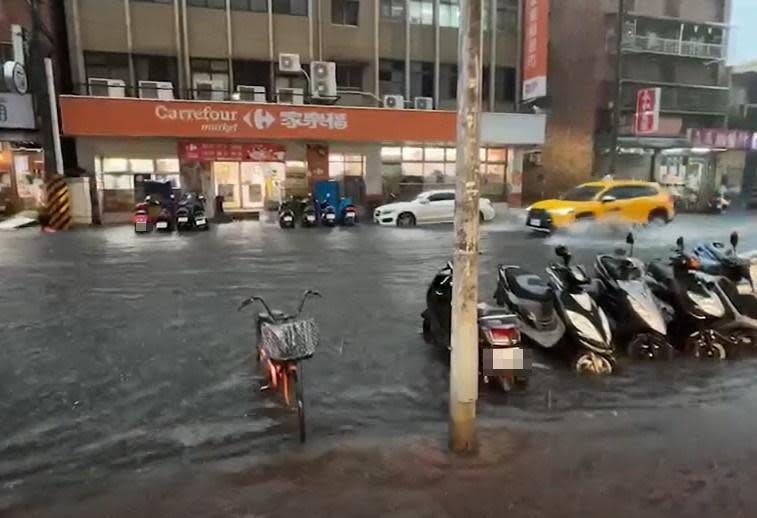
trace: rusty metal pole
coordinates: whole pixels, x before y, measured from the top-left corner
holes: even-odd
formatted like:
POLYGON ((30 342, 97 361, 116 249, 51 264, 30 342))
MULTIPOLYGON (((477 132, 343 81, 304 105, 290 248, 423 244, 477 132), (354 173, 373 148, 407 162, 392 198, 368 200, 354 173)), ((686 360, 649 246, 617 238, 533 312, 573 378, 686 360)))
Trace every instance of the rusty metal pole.
POLYGON ((454 452, 469 453, 476 450, 475 416, 478 391, 478 332, 477 313, 478 291, 480 130, 482 80, 482 0, 463 0, 462 4, 459 43, 459 66, 458 93, 456 180, 454 274, 452 308, 449 445, 454 452))

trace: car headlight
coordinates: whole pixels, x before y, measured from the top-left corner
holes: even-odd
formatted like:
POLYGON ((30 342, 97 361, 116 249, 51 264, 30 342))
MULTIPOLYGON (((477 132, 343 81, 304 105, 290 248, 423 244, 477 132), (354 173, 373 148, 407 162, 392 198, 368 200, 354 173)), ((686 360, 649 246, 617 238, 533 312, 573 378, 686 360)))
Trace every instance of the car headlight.
POLYGON ((597 328, 588 318, 583 315, 573 311, 567 310, 566 314, 570 322, 576 329, 579 335, 589 340, 600 343, 605 343, 604 339, 597 328))
POLYGON ((395 211, 392 209, 381 209, 380 212, 381 215, 388 215, 393 213, 395 211))
POLYGON ((570 208, 563 208, 561 209, 553 209, 549 211, 552 214, 559 216, 566 216, 574 213, 576 209, 570 208))

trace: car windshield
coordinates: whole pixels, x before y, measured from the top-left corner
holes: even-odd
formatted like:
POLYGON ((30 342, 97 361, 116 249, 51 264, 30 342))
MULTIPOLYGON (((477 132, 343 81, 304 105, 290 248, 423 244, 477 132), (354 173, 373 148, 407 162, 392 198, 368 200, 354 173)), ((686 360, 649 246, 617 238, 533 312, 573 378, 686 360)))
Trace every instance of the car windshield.
POLYGON ((570 190, 561 197, 562 200, 571 201, 590 201, 600 192, 602 188, 598 186, 581 185, 570 190))

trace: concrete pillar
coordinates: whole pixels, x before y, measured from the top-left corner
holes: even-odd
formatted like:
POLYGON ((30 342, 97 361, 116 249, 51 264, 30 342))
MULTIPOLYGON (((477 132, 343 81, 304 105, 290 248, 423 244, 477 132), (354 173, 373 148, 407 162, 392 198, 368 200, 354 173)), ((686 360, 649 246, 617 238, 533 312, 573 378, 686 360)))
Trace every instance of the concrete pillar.
POLYGON ((507 155, 506 182, 507 184, 507 201, 510 207, 522 207, 523 172, 524 150, 517 148, 509 148, 507 155))

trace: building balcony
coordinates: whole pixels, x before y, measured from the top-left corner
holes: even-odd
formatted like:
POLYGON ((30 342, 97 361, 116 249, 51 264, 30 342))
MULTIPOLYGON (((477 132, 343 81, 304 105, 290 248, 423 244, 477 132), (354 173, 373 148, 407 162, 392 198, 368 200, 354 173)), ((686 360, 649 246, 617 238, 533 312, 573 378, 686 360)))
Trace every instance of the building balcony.
MULTIPOLYGON (((662 93, 660 104, 660 108, 663 113, 712 115, 725 115, 729 109, 729 93, 727 88, 721 87, 698 87, 668 86, 656 85, 661 87, 662 93)), ((653 86, 655 85, 630 85, 626 83, 623 88, 621 106, 624 111, 636 111, 636 94, 639 89, 653 86)))
POLYGON ((652 53, 704 59, 715 59, 720 60, 726 58, 726 47, 721 44, 716 44, 694 41, 687 41, 676 39, 661 38, 656 36, 630 35, 626 35, 623 39, 623 50, 626 52, 633 52, 652 53))

